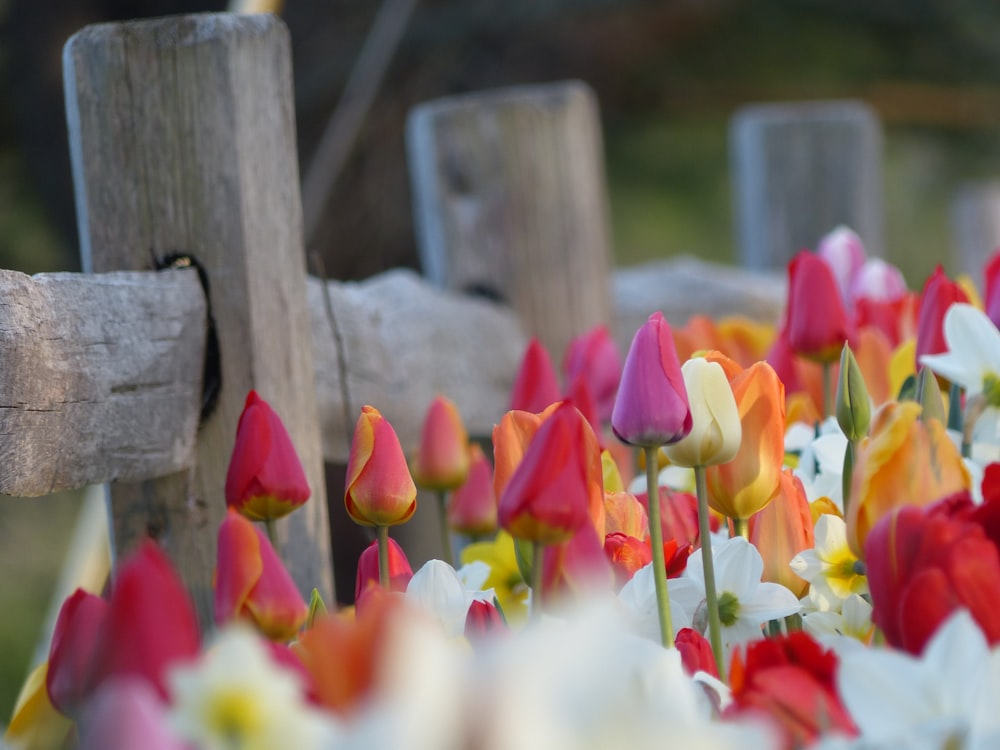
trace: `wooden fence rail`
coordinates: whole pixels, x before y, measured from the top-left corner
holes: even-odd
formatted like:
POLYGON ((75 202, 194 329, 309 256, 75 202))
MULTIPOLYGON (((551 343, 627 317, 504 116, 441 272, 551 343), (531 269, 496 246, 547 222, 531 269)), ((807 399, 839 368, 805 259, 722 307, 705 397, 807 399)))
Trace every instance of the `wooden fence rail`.
MULTIPOLYGON (((661 308, 675 324, 697 311, 718 315, 748 312, 759 319, 777 320, 784 289, 782 274, 760 275, 684 259, 611 271, 597 99, 578 81, 429 103, 411 118, 409 142, 423 252, 431 269, 479 269, 469 277, 433 278, 444 287, 491 287, 512 306, 433 287, 410 271, 392 271, 356 285, 305 277, 287 30, 274 17, 211 14, 86 27, 64 49, 66 98, 84 274, 0 275, 0 492, 27 495, 108 480, 114 545, 120 551, 149 533, 157 537, 177 564, 205 623, 209 619, 216 530, 225 510, 223 484, 244 397, 255 387, 280 413, 302 457, 315 498, 278 527, 282 553, 299 587, 333 597, 323 460, 344 463, 354 420, 362 404, 376 404, 394 424, 406 449, 414 447, 426 405, 440 391, 455 399, 472 434, 485 437, 503 412, 528 335, 543 335, 557 358, 569 337, 601 321, 612 325, 622 349, 647 314, 661 308), (221 387, 214 412, 199 420, 209 325, 217 336, 221 387), (196 257, 208 282, 207 295, 193 270, 150 271, 154 259, 177 251, 196 257)), ((830 184, 829 190, 849 190, 854 183, 830 184)))

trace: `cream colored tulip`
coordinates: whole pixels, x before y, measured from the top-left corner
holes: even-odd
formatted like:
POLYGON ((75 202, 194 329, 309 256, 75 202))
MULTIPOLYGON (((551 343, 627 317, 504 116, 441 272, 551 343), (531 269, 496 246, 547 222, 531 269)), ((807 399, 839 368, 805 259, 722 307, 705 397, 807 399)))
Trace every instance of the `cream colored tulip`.
POLYGON ((729 382, 720 364, 698 357, 687 360, 681 368, 692 417, 692 429, 688 435, 676 443, 664 446, 663 450, 673 464, 689 467, 714 465, 728 462, 734 458, 741 444, 742 431, 739 411, 729 382))

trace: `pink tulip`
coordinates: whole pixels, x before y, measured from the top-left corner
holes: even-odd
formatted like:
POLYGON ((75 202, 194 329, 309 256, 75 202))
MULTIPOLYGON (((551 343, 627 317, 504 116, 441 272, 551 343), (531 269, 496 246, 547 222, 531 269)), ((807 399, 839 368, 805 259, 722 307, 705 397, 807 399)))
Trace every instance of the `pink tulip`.
POLYGON ((514 383, 510 409, 536 413, 542 411, 551 404, 561 399, 561 391, 556 372, 549 353, 537 338, 532 338, 527 347, 514 383))

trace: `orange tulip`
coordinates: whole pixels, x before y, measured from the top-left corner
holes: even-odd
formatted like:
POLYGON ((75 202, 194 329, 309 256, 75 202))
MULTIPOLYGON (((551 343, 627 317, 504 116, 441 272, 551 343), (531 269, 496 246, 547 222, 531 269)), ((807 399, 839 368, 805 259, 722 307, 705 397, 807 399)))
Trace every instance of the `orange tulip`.
POLYGON ((296 586, 265 534, 251 522, 231 508, 220 526, 218 537, 218 557, 214 598, 215 620, 218 625, 236 618, 251 622, 268 638, 278 641, 286 641, 294 637, 307 618, 308 608, 296 586))
POLYGON ((801 552, 814 546, 814 528, 808 500, 801 480, 794 476, 790 470, 785 470, 780 473, 778 490, 770 503, 749 519, 750 540, 762 555, 764 565, 763 580, 783 585, 800 598, 806 594, 809 584, 793 572, 789 565, 792 558, 801 552))
POLYGON ((873 404, 879 406, 894 398, 896 394, 892 390, 890 371, 890 363, 892 356, 892 349, 888 339, 882 331, 874 327, 864 327, 859 330, 858 345, 855 355, 873 404))
POLYGON ((438 394, 432 402, 427 412, 422 430, 421 440, 412 471, 413 478, 419 486, 432 490, 452 490, 463 484, 469 472, 470 460, 468 449, 469 438, 456 405, 446 397, 438 394))
POLYGON ((873 418, 869 437, 861 441, 856 459, 846 520, 849 546, 861 559, 867 534, 881 518, 894 508, 903 505, 925 506, 954 492, 970 488, 970 475, 957 449, 938 420, 920 421, 921 406, 914 402, 889 402, 873 418))
POLYGON ((777 491, 784 457, 785 402, 784 387, 773 368, 765 362, 759 362, 737 375, 732 381, 732 390, 737 403, 742 431, 748 438, 742 441, 734 459, 727 463, 708 467, 706 471, 709 504, 716 511, 732 518, 747 519, 766 505, 777 491))
POLYGON ((649 536, 647 511, 645 507, 633 494, 626 492, 605 492, 604 501, 606 516, 606 534, 620 533, 643 540, 649 536))
POLYGON ((348 461, 345 500, 346 511, 357 524, 373 526, 389 526, 404 523, 413 515, 416 507, 416 489, 396 433, 376 408, 365 405, 357 422, 348 461))

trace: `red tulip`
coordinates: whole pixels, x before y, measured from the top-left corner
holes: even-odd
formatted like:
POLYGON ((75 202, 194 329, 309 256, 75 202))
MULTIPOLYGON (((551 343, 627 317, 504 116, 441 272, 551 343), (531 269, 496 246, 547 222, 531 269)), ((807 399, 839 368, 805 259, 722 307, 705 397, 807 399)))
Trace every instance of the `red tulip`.
POLYGON ((358 524, 372 526, 391 526, 407 522, 416 510, 416 489, 398 438, 390 423, 374 407, 365 405, 357 421, 348 461, 345 497, 345 505, 349 515, 358 524))
POLYGON ((296 586, 265 534, 253 524, 230 508, 218 531, 218 548, 214 606, 216 623, 220 625, 232 619, 241 619, 251 622, 268 638, 278 641, 287 641, 294 637, 307 618, 308 608, 296 586))
POLYGON ((838 661, 834 653, 823 648, 804 631, 796 631, 787 635, 750 642, 746 649, 745 661, 738 650, 734 655, 730 673, 733 702, 723 713, 724 717, 760 717, 770 721, 779 732, 785 748, 805 747, 822 735, 835 732, 851 736, 857 735, 857 728, 838 696, 835 680, 838 661))
MULTIPOLYGON (((585 433, 593 433, 582 414, 569 402, 563 402, 539 428, 501 495, 498 511, 499 524, 514 537, 542 544, 551 544, 566 540, 590 520, 589 507, 594 477, 593 465, 600 466, 600 458, 595 439, 587 440, 585 433)), ((603 486, 600 490, 600 509, 603 515, 603 486)))
POLYGON ((412 472, 414 481, 422 487, 433 490, 453 490, 464 482, 468 474, 470 464, 468 435, 457 408, 452 401, 439 394, 432 402, 427 412, 423 425, 420 444, 412 472))
POLYGON ((1000 247, 991 256, 984 268, 985 294, 984 306, 986 314, 995 325, 1000 327, 1000 247))
MULTIPOLYGON (((359 606, 364 594, 372 588, 379 588, 378 551, 377 542, 373 541, 362 553, 359 558, 356 576, 355 601, 359 606)), ((403 549, 393 538, 388 537, 389 587, 390 591, 404 592, 410 580, 413 576, 413 570, 403 549)))
POLYGON ((527 347, 514 383, 511 400, 511 409, 530 412, 541 412, 552 403, 561 400, 561 391, 556 372, 548 352, 537 338, 532 338, 527 347))
POLYGON ((166 676, 171 666, 197 657, 200 646, 198 625, 193 606, 187 593, 167 557, 153 541, 147 539, 123 562, 114 581, 105 624, 98 642, 95 659, 96 683, 117 676, 136 676, 147 680, 163 699, 167 699, 166 676))
POLYGON ((102 598, 78 588, 72 595, 65 600, 60 610, 50 646, 46 679, 46 686, 50 701, 55 708, 67 716, 76 716, 90 694, 93 685, 95 650, 108 613, 108 602, 102 598))
POLYGON ((465 637, 472 640, 508 630, 502 615, 494 604, 487 602, 476 600, 471 604, 467 613, 464 631, 465 637))
POLYGON ((495 532, 498 526, 497 517, 497 501, 493 483, 493 468, 477 442, 470 445, 470 466, 466 482, 453 492, 447 510, 447 517, 450 528, 457 532, 474 537, 487 535, 495 532))
MULTIPOLYGON (((698 521, 698 508, 696 496, 690 493, 677 492, 661 486, 657 489, 660 505, 661 525, 664 540, 675 539, 681 547, 689 546, 696 547, 700 546, 700 539, 698 521)), ((636 497, 648 512, 648 496, 645 492, 636 497)), ((714 527, 717 528, 718 523, 713 516, 714 527)))
POLYGON ((926 354, 937 354, 949 351, 943 332, 943 321, 948 308, 955 302, 968 303, 968 297, 958 284, 947 277, 940 263, 925 282, 920 298, 917 328, 915 358, 919 370, 921 357, 926 354))
POLYGON ((248 393, 243 411, 238 422, 236 440, 226 477, 225 490, 227 505, 236 509, 252 520, 276 519, 288 514, 306 502, 310 495, 310 488, 300 461, 289 436, 281 420, 268 403, 253 390, 248 393))
POLYGON ((568 346, 563 362, 563 369, 567 382, 572 383, 576 377, 581 376, 585 379, 596 404, 597 413, 600 420, 606 422, 610 419, 622 371, 622 359, 619 349, 606 325, 600 325, 573 339, 568 346))
MULTIPOLYGON (((616 590, 622 588, 635 574, 640 569, 652 561, 652 551, 648 541, 643 541, 620 532, 606 534, 604 545, 604 550, 612 567, 615 577, 616 590)), ((676 547, 677 542, 672 539, 669 543, 676 547)))
POLYGON ((611 420, 614 433, 624 442, 643 447, 654 447, 674 443, 682 439, 692 430, 692 420, 685 385, 670 328, 662 313, 655 311, 637 332, 627 354, 611 420))
POLYGON ((705 672, 717 678, 719 677, 717 664, 708 639, 699 632, 691 628, 681 628, 675 638, 675 646, 680 653, 685 673, 691 676, 700 671, 705 672))
POLYGON ((945 501, 928 507, 906 506, 896 508, 878 522, 869 534, 864 547, 869 587, 873 606, 872 620, 881 629, 890 645, 919 654, 936 629, 956 609, 966 607, 992 645, 1000 642, 1000 620, 996 616, 996 602, 1000 600, 1000 552, 978 523, 963 518, 961 505, 945 501))
POLYGON ((845 342, 853 338, 853 331, 835 278, 829 265, 816 255, 803 249, 788 263, 789 283, 786 313, 788 342, 794 352, 806 358, 821 362, 833 362, 837 360, 845 342))

